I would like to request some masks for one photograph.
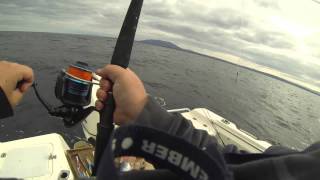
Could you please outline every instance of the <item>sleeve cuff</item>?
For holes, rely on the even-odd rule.
[[[13,115],[13,111],[11,106],[5,94],[1,88],[0,86],[0,119],[8,117]]]
[[[138,125],[142,125],[152,127],[162,127],[164,122],[169,120],[171,116],[164,108],[160,107],[160,106],[153,98],[149,96],[148,99],[148,100],[144,108],[134,123]]]

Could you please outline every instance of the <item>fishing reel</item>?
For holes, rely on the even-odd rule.
[[[93,84],[93,72],[86,63],[82,62],[76,62],[75,64],[71,64],[66,70],[62,69],[57,78],[55,88],[55,94],[56,98],[60,100],[64,104],[58,107],[53,107],[46,102],[40,95],[36,87],[36,84],[33,85],[36,95],[40,101],[48,111],[50,115],[63,118],[64,125],[67,127],[71,127],[85,119],[95,108],[92,106],[85,108],[84,107],[89,105],[91,101],[92,88]]]
[[[89,69],[88,64],[81,62],[75,62],[77,63],[68,67],[67,71],[63,70],[60,73],[57,78],[55,88],[55,94],[56,98],[60,100],[64,105],[69,106],[86,106],[90,104],[91,100],[93,72]]]

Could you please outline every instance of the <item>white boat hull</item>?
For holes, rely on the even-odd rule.
[[[2,143],[0,143],[0,178],[7,178],[12,177],[30,180],[57,180],[61,174],[67,172],[68,176],[66,179],[60,178],[60,180],[73,180],[74,176],[72,172],[66,157],[66,151],[70,149],[61,136],[57,134],[50,134],[46,135],[23,139]],[[240,129],[233,123],[229,121],[209,110],[204,108],[198,108],[191,110],[185,108],[183,109],[167,110],[171,113],[179,113],[187,119],[190,120],[195,128],[205,130],[211,135],[216,137],[221,146],[232,144],[237,146],[241,150],[253,153],[260,153],[266,150],[271,144],[265,141],[259,140],[251,134]],[[94,111],[82,122],[83,131],[87,139],[96,137],[97,131],[97,125],[99,118],[99,113]],[[91,105],[92,107],[96,100],[95,94],[97,90],[98,86],[93,86]]]
[[[181,113],[184,117],[192,122],[195,128],[200,129],[207,131],[210,135],[215,136],[219,141],[222,146],[229,144],[236,145],[240,150],[244,150],[253,153],[257,153],[265,151],[265,150],[272,145],[266,141],[259,140],[253,135],[243,130],[238,128],[235,124],[227,120],[213,112],[207,109],[203,108],[198,108],[191,110],[184,108],[185,109],[172,110],[168,110],[168,112],[174,112]],[[91,137],[95,139],[97,132],[97,128],[96,128],[99,118],[99,112],[93,112],[82,124],[83,130],[85,135],[87,139]],[[98,87],[96,84],[93,88],[93,93],[91,102],[90,106],[94,106],[96,99],[95,93]]]
[[[46,135],[38,136],[34,137],[16,140],[3,143],[0,143],[0,178],[16,178],[30,180],[59,180],[57,179],[73,180],[74,178],[70,167],[67,160],[65,152],[69,149],[69,147],[61,136],[57,134],[50,134]],[[66,175],[67,173],[67,177],[63,178],[61,177]]]

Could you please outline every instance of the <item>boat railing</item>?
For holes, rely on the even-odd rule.
[[[180,108],[178,109],[173,109],[167,110],[167,112],[172,113],[179,113],[188,112],[192,111],[188,108]]]

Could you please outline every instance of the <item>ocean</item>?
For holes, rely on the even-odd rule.
[[[130,67],[142,80],[149,94],[165,99],[167,109],[188,107],[192,108],[201,107],[206,108],[235,123],[241,128],[255,135],[260,139],[276,144],[298,149],[302,149],[315,142],[320,140],[320,97],[288,83],[217,59],[178,50],[149,45],[139,42],[135,42]],[[54,90],[55,80],[60,70],[77,61],[83,61],[89,63],[91,67],[95,69],[101,67],[110,62],[116,39],[112,38],[94,36],[46,33],[14,32],[0,32],[0,59],[26,64],[33,68],[40,92],[51,104],[58,105],[62,104],[54,97]],[[14,111],[16,116],[0,120],[0,141],[6,141],[50,133],[59,133],[71,144],[84,137],[80,125],[70,128],[64,127],[61,119],[50,116],[36,98],[31,89]]]

